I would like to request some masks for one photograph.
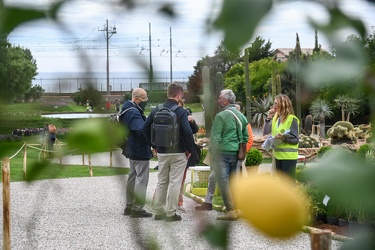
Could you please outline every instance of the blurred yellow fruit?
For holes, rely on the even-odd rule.
[[[264,233],[272,237],[283,238],[289,237],[298,232],[307,221],[307,208],[305,204],[306,198],[298,191],[295,183],[286,177],[283,177],[279,179],[271,176],[263,175],[259,175],[238,179],[234,178],[231,183],[234,202],[236,207],[242,212],[241,217]]]

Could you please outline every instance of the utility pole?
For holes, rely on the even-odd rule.
[[[149,23],[149,54],[150,60],[149,58],[150,63],[149,76],[149,89],[151,93],[152,90],[153,74],[152,58],[151,47],[151,23]]]
[[[172,78],[172,35],[171,26],[170,28],[170,82],[171,84],[173,79]]]
[[[106,21],[106,26],[101,30],[98,31],[105,31],[106,39],[106,52],[107,56],[106,67],[106,73],[107,93],[108,97],[110,95],[110,91],[109,76],[109,40],[112,35],[117,33],[115,25],[114,27],[109,27],[108,24],[108,18]]]

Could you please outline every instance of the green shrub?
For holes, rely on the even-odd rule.
[[[322,146],[318,151],[317,153],[319,158],[320,158],[330,150],[333,148],[330,146]]]
[[[246,156],[246,160],[245,165],[248,166],[258,166],[262,163],[263,157],[261,152],[256,148],[252,148],[247,152]]]
[[[364,144],[360,146],[357,152],[358,156],[362,158],[365,158],[367,152],[371,151],[369,150],[374,150],[373,146],[369,144]]]
[[[199,164],[200,166],[204,166],[207,164],[203,163],[203,162],[207,154],[208,150],[206,149],[202,149],[202,152]]]
[[[298,182],[305,183],[307,183],[308,179],[307,175],[305,170],[307,169],[306,167],[302,165],[299,165],[296,167],[295,178]]]

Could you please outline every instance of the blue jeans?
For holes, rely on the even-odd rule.
[[[231,176],[235,176],[235,172],[238,171],[238,167],[237,163],[238,163],[237,155],[231,155],[222,154],[218,155],[218,163],[217,161],[214,167],[215,173],[217,179],[217,183],[220,189],[225,206],[227,211],[231,211],[235,209],[234,208],[232,196],[230,189],[229,183],[229,179]]]

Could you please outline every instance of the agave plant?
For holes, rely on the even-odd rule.
[[[253,119],[252,120],[252,124],[258,127],[262,127],[267,116],[267,113],[270,108],[271,104],[272,106],[273,101],[271,96],[266,96],[262,99],[263,98],[254,99],[252,102],[251,110]]]
[[[310,112],[314,119],[319,119],[320,129],[320,137],[325,137],[325,118],[331,118],[333,115],[333,113],[329,104],[329,103],[324,100],[319,98],[319,99],[314,100],[310,107]]]

